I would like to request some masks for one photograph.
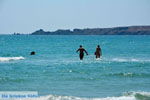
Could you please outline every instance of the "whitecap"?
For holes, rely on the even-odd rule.
[[[136,58],[111,58],[113,59],[109,61],[122,62],[150,62],[150,60],[148,59]]]
[[[41,96],[37,98],[30,98],[20,99],[22,100],[150,100],[150,93],[148,92],[129,92],[125,93],[121,96],[116,97],[114,96],[115,97],[110,97],[96,98],[85,98],[70,96],[63,96],[53,95]],[[141,98],[142,96],[142,99]]]
[[[112,61],[125,62],[129,61],[127,59],[119,58],[113,58]]]
[[[19,57],[0,57],[0,62],[4,62],[16,60],[21,60],[25,59],[25,58],[21,56]]]

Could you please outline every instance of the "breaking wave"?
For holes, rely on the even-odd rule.
[[[98,98],[84,98],[78,97],[68,96],[64,96],[52,95],[42,96],[37,98],[33,98],[21,99],[24,100],[150,100],[150,92],[127,92],[129,93],[125,93],[121,96],[116,97],[112,97]]]
[[[130,58],[113,58],[112,61],[119,62],[150,62],[150,59],[142,59]]]
[[[25,59],[25,58],[21,56],[19,57],[0,57],[0,62],[3,62],[16,60],[21,60]]]

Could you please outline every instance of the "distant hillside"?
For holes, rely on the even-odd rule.
[[[59,30],[52,32],[47,31],[46,33],[43,29],[41,29],[36,31],[30,34],[33,35],[150,35],[150,26],[130,26],[128,27],[123,27],[107,28],[95,28],[79,29],[74,29],[73,31],[69,30]]]

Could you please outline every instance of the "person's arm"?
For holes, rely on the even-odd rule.
[[[88,53],[84,48],[84,50],[86,54],[87,56],[88,54]]]
[[[96,55],[98,47],[97,49],[96,47],[96,51],[95,49],[94,55]]]
[[[102,51],[100,47],[100,56],[102,56]]]
[[[76,52],[78,52],[80,50],[78,49]]]

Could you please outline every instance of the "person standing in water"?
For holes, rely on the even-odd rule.
[[[81,46],[83,45],[80,45],[80,47],[76,52],[80,51],[79,52],[80,61],[81,60],[83,60],[84,54],[85,51],[86,55],[88,55],[87,51]]]
[[[102,52],[100,46],[98,44],[95,52],[96,58],[100,58],[102,56]]]

